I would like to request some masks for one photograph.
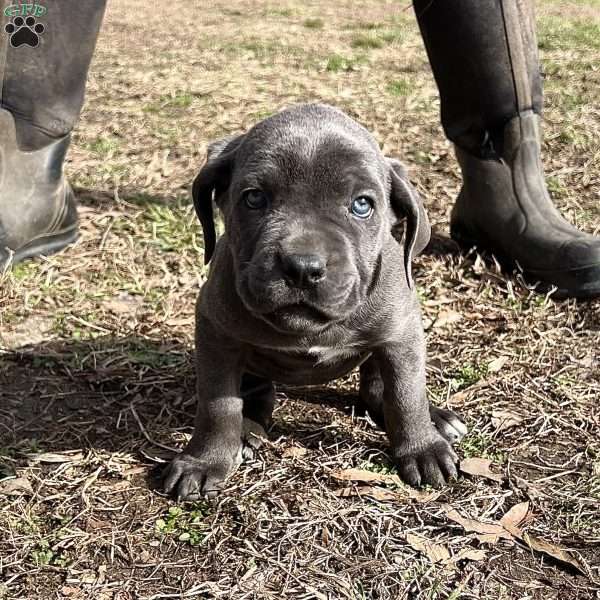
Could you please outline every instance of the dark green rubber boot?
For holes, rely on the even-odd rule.
[[[71,133],[82,107],[86,80],[104,10],[105,1],[64,0],[59,3],[14,4],[2,10],[0,39],[0,267],[34,256],[57,252],[77,239],[77,212],[73,193],[63,174],[63,165]]]
[[[69,143],[69,134],[37,150],[20,151],[16,142],[14,121],[11,113],[0,108],[0,264],[15,263],[27,258],[41,254],[46,255],[58,251],[77,239],[77,215],[73,193],[62,172],[63,162]]]
[[[440,94],[442,123],[447,136],[454,142],[463,177],[463,186],[451,215],[451,236],[464,247],[492,252],[506,268],[520,270],[525,278],[540,292],[554,291],[555,297],[589,298],[600,295],[600,238],[581,232],[566,221],[552,203],[545,181],[541,158],[540,135],[540,118],[542,107],[542,89],[534,26],[533,3],[528,0],[446,0],[438,2],[415,0],[414,6]]]

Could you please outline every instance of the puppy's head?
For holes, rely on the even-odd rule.
[[[246,134],[225,139],[211,145],[207,161],[193,183],[194,204],[204,231],[206,263],[210,260],[215,246],[212,199],[222,211],[233,262],[236,289],[246,308],[282,332],[302,332],[321,329],[350,315],[365,301],[379,274],[382,250],[395,226],[405,217],[404,258],[407,284],[412,285],[410,264],[413,256],[424,248],[429,238],[429,225],[420,199],[408,181],[403,167],[396,161],[385,158],[368,131],[338,110],[324,105],[301,105],[281,112],[259,123]]]

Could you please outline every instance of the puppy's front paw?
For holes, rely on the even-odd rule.
[[[164,481],[163,486],[165,492],[169,494],[173,493],[179,501],[193,501],[205,497],[215,497],[220,492],[227,477],[235,468],[234,463],[222,462],[210,462],[183,452],[175,457],[163,472]]]
[[[436,430],[432,429],[425,438],[395,449],[393,453],[398,472],[402,480],[411,486],[418,487],[425,485],[430,485],[437,488],[442,486],[451,478],[457,478],[457,470],[456,465],[458,458],[448,441],[441,436]]]

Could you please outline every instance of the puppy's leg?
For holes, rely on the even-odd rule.
[[[435,427],[432,422],[426,395],[425,378],[425,350],[421,332],[416,332],[411,338],[393,343],[389,343],[377,349],[374,356],[378,363],[383,381],[383,409],[386,431],[390,440],[392,455],[397,466],[399,474],[404,481],[415,486],[427,484],[437,487],[443,485],[449,478],[457,476],[456,463],[458,459],[451,446]]]
[[[359,399],[364,408],[368,411],[370,417],[380,428],[385,429],[383,409],[383,382],[380,371],[375,358],[371,357],[360,365]]]
[[[240,386],[242,371],[242,351],[234,342],[226,341],[205,318],[197,314],[196,330],[197,411],[193,436],[183,452],[176,456],[164,472],[164,488],[167,493],[174,492],[179,500],[195,500],[202,496],[215,496],[221,488],[226,478],[236,469],[242,458],[242,400],[240,396]]]
[[[271,423],[275,400],[275,391],[272,381],[249,373],[244,373],[241,385],[241,394],[243,401],[243,415],[244,419],[243,430],[243,459],[253,459],[256,450],[262,445],[262,440],[267,438],[266,431]]]
[[[385,428],[383,406],[383,382],[380,370],[375,358],[371,357],[360,366],[360,382],[359,393],[360,401],[368,411],[374,422],[382,428]],[[435,406],[433,403],[429,403],[430,418],[443,437],[452,444],[460,442],[468,430],[465,425],[453,411]]]

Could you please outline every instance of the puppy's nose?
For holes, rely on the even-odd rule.
[[[326,267],[324,259],[317,255],[309,254],[287,254],[282,257],[282,266],[284,274],[289,283],[298,287],[311,287],[316,285],[326,277]]]

